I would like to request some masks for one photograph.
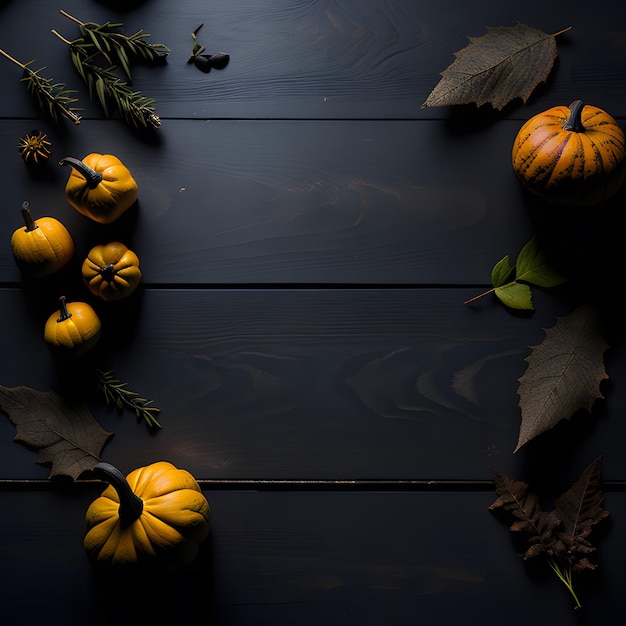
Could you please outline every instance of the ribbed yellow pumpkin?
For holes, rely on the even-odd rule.
[[[626,146],[624,133],[614,118],[600,108],[576,100],[569,106],[556,106],[531,118],[522,126],[515,139],[512,150],[512,165],[523,185],[533,193],[551,202],[576,206],[592,206],[610,199],[621,186],[626,175]]]
[[[17,263],[20,269],[33,276],[40,277],[48,276],[65,266],[73,256],[75,248],[73,240],[67,228],[58,220],[52,217],[44,217],[34,220],[30,211],[28,202],[23,202],[21,210],[26,225],[14,231],[11,238],[11,247]]]
[[[107,463],[98,463],[92,470],[110,484],[89,507],[86,514],[87,533],[83,541],[86,552],[100,564],[116,566],[147,564],[151,562],[177,570],[190,564],[196,557],[200,547],[209,534],[210,507],[194,477],[187,470],[179,469],[169,462],[159,461],[132,471],[125,477],[117,468]]]
[[[121,242],[111,242],[104,245],[98,245],[92,248],[82,265],[82,274],[84,283],[93,294],[108,302],[120,300],[129,296],[139,285],[142,276],[139,259],[136,254]]]
[[[65,188],[66,197],[69,203],[80,213],[99,223],[109,224],[115,221],[137,201],[138,195],[138,186],[130,171],[117,156],[109,154],[90,153],[81,160],[71,157],[65,157],[59,161],[59,165],[70,165],[72,169]]]
[[[44,340],[56,354],[63,357],[72,358],[81,355],[96,345],[101,335],[101,321],[92,307],[85,302],[67,302],[64,295],[59,298],[60,309],[48,317],[44,330]]]

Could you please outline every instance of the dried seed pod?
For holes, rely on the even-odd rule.
[[[47,135],[39,130],[33,130],[19,138],[18,147],[19,152],[25,162],[30,163],[39,164],[47,161],[51,153],[50,147],[52,143],[47,140]]]
[[[229,61],[229,55],[223,52],[219,52],[210,56],[209,59],[211,66],[215,69],[221,69],[225,68]]]
[[[209,56],[205,55],[195,55],[193,58],[193,62],[196,68],[205,73],[209,73],[212,67],[211,61]]]

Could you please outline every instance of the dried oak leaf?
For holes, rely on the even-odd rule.
[[[543,432],[550,429],[563,419],[570,419],[574,413],[580,409],[591,411],[594,401],[603,397],[599,389],[601,381],[608,379],[604,365],[603,354],[608,347],[601,333],[597,311],[590,305],[583,305],[564,318],[557,317],[557,323],[551,328],[546,330],[546,337],[541,344],[531,347],[532,353],[525,359],[529,366],[519,381],[518,393],[521,412],[521,423],[515,453],[526,443]]]
[[[524,551],[520,556],[525,559],[542,555],[560,571],[579,572],[596,569],[587,556],[596,550],[589,537],[594,526],[610,515],[603,507],[604,498],[600,480],[602,457],[598,458],[588,465],[574,484],[558,498],[552,511],[542,509],[537,495],[529,491],[526,483],[511,478],[498,471],[494,470],[494,482],[497,498],[488,508],[505,516],[511,532],[517,535],[524,545]]]
[[[84,472],[90,470],[99,461],[102,450],[113,434],[105,431],[99,426],[85,405],[69,405],[55,392],[43,392],[24,386],[9,388],[0,385],[0,408],[17,428],[15,440],[39,452],[38,463],[51,466],[50,478],[62,475],[76,479]]]
[[[558,542],[564,546],[558,550],[564,559],[571,565],[574,572],[580,572],[587,569],[592,570],[598,567],[589,561],[588,555],[596,550],[595,546],[590,542],[589,537],[595,525],[610,515],[603,507],[604,497],[600,482],[602,457],[599,457],[585,469],[577,481],[564,493],[556,501],[554,513],[562,522],[561,526],[557,529]]]
[[[522,481],[514,480],[495,469],[494,478],[495,489],[498,497],[489,507],[490,512],[500,510],[508,514],[513,521],[510,527],[511,532],[515,533],[523,540],[524,550],[520,556],[524,559],[535,557],[543,554],[547,557],[554,557],[555,529],[561,525],[561,520],[551,511],[546,512],[542,509],[537,495],[528,491],[528,485]]]
[[[423,104],[421,108],[475,103],[478,107],[490,103],[494,109],[499,110],[516,98],[521,98],[525,103],[538,85],[547,80],[557,57],[556,35],[566,32],[570,27],[552,35],[518,22],[515,27],[487,27],[487,34],[477,38],[468,37],[471,44],[454,53],[455,61],[441,73],[442,78]]]

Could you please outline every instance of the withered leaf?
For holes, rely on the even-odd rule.
[[[542,556],[574,598],[576,607],[582,606],[573,586],[572,574],[595,569],[596,565],[590,562],[588,556],[597,549],[591,542],[590,535],[594,526],[610,515],[603,507],[603,494],[600,481],[602,456],[586,467],[576,482],[558,498],[552,510],[542,510],[538,495],[530,491],[527,483],[512,479],[498,471],[494,470],[494,482],[497,498],[488,508],[493,512],[500,513],[522,545],[521,558],[526,559]]]
[[[522,555],[523,560],[545,554],[551,557],[555,540],[554,530],[561,524],[561,520],[551,512],[542,511],[537,495],[528,491],[528,486],[525,482],[514,480],[495,469],[494,474],[495,488],[498,498],[489,506],[489,510],[494,511],[499,509],[507,513],[513,521],[510,527],[511,532],[517,533],[523,538],[525,546]]]
[[[603,361],[604,352],[608,347],[601,333],[598,314],[593,306],[586,303],[565,317],[557,318],[557,323],[551,328],[546,330],[546,337],[541,344],[531,347],[532,352],[526,359],[528,366],[525,373],[519,379],[518,395],[521,412],[521,423],[515,452],[530,440],[553,427],[563,419],[570,419],[577,410],[584,409],[590,412],[595,401],[603,397],[600,391],[600,383],[608,378]]]
[[[608,511],[603,508],[604,495],[600,484],[602,457],[599,457],[585,469],[577,481],[564,493],[557,499],[554,512],[561,521],[562,525],[557,532],[558,539],[563,545],[562,551],[576,573],[588,569],[595,569],[596,565],[589,561],[588,555],[596,550],[595,546],[590,542],[589,537],[594,526],[609,515]]]
[[[66,403],[61,396],[54,392],[43,392],[24,386],[9,388],[0,385],[0,408],[17,428],[15,440],[39,452],[38,463],[51,466],[50,478],[62,475],[76,479],[84,472],[89,470],[99,461],[102,450],[113,434],[103,430],[95,420],[85,405],[72,406]]]
[[[468,37],[469,45],[454,53],[455,61],[441,73],[442,78],[422,105],[422,108],[475,103],[478,107],[489,103],[495,110],[500,110],[514,99],[519,98],[526,102],[537,86],[547,80],[557,56],[556,36],[569,28],[552,35],[518,22],[514,27],[487,27],[487,34],[477,38]]]

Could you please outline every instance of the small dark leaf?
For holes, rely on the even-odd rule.
[[[223,52],[219,52],[210,56],[209,58],[211,65],[214,69],[222,69],[226,67],[229,61],[229,55]]]
[[[198,55],[193,57],[193,62],[196,68],[206,73],[210,72],[212,65],[211,61],[209,56],[205,55]]]

